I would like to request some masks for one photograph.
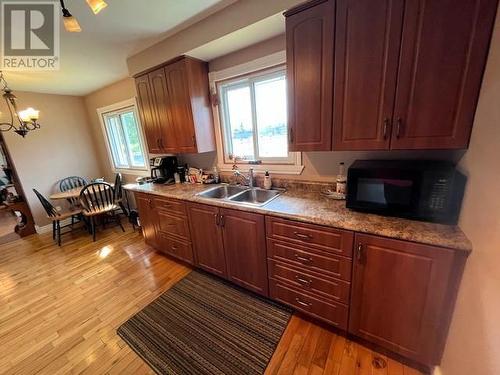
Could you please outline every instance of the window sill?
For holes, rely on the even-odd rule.
[[[121,169],[113,168],[113,173],[119,173],[127,175],[143,176],[147,176],[146,177],[150,176],[150,171],[148,170],[128,169]]]
[[[243,172],[248,172],[250,168],[253,168],[254,172],[261,173],[265,173],[265,171],[269,171],[270,173],[279,174],[300,175],[304,169],[304,165],[289,165],[267,164],[259,164],[255,165],[247,164],[237,164],[239,170]],[[218,167],[219,171],[224,172],[229,172],[233,171],[233,164],[219,164]]]

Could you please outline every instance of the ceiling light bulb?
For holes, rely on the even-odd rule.
[[[97,14],[108,5],[105,1],[101,0],[86,0],[87,2],[87,3],[92,10],[94,14]]]
[[[82,30],[76,18],[70,15],[71,16],[64,16],[63,19],[65,29],[69,32],[81,32]]]
[[[21,111],[18,114],[21,121],[26,122],[30,122],[31,119],[30,118],[28,109]]]

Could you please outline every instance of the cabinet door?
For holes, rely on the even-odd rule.
[[[156,221],[156,213],[153,206],[153,198],[146,195],[139,194],[135,194],[135,199],[139,215],[142,230],[145,241],[149,246],[157,247]]]
[[[171,106],[171,118],[174,129],[175,128],[177,152],[197,152],[196,141],[191,104],[191,99],[189,89],[189,85],[185,59],[180,61],[170,64],[165,67],[165,72],[168,90]]]
[[[420,363],[429,365],[438,364],[442,351],[458,283],[453,272],[461,271],[462,267],[454,268],[456,251],[374,236],[357,234],[355,238],[355,257],[351,301],[349,331],[353,334],[375,343]]]
[[[156,111],[152,97],[152,93],[148,75],[146,74],[135,79],[139,111],[142,125],[145,134],[148,147],[150,153],[160,153],[162,152],[160,144],[160,136],[158,127]]]
[[[401,57],[394,118],[396,123],[393,129],[392,149],[446,149],[467,148],[472,126],[497,4],[497,0],[415,0],[406,2],[401,51]]]
[[[159,139],[159,145],[162,152],[176,152],[176,143],[175,130],[172,124],[170,112],[171,108],[170,99],[167,90],[166,78],[164,69],[161,68],[149,73],[149,81],[151,86],[152,102],[157,114],[157,119]]]
[[[404,2],[403,0],[338,0],[336,7],[335,58],[334,89],[333,150],[380,150],[389,149],[398,62]]]
[[[195,258],[195,264],[199,267],[219,276],[226,277],[226,265],[221,230],[219,224],[219,209],[213,206],[198,204],[189,204],[188,209],[189,223]]]
[[[241,286],[258,293],[267,296],[268,294],[268,283],[266,257],[265,224],[263,215],[227,209],[221,209],[221,222],[226,259],[228,279]]]
[[[330,0],[303,10],[292,10],[286,13],[287,78],[288,94],[288,109],[289,151],[326,151],[331,150],[332,122],[332,96],[334,33],[334,1]]]

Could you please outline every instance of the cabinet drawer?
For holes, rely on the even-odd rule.
[[[158,228],[160,232],[171,235],[177,236],[183,239],[190,241],[190,237],[189,226],[187,217],[174,216],[170,214],[163,210],[157,210],[158,222]]]
[[[346,305],[333,303],[326,303],[315,298],[293,290],[287,287],[283,284],[270,278],[270,294],[271,298],[292,306],[305,313],[319,318],[332,324],[343,330],[347,330],[348,312],[348,308]]]
[[[160,243],[159,250],[162,252],[182,260],[192,265],[194,262],[192,247],[190,243],[178,240],[168,236],[164,233],[160,233]]]
[[[336,256],[328,253],[317,251],[313,251],[305,247],[268,239],[267,242],[268,255],[270,258],[297,266],[302,269],[311,271],[347,281],[351,281],[351,275],[352,261],[348,258]]]
[[[340,255],[352,257],[352,250],[354,234],[352,232],[323,227],[316,225],[300,223],[294,221],[276,218],[267,216],[266,219],[266,232],[268,237],[279,239],[309,246],[315,246],[329,252]]]
[[[268,262],[269,277],[288,285],[292,286],[306,294],[314,294],[325,299],[332,300],[332,302],[340,302],[345,304],[349,304],[350,288],[350,283],[343,281],[333,279],[329,280],[315,276],[300,269],[296,268],[284,263],[269,259]]]
[[[163,198],[155,197],[154,200],[154,207],[159,209],[166,210],[169,214],[173,215],[177,215],[186,216],[186,207],[184,202]]]

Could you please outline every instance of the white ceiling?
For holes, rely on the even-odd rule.
[[[186,27],[235,2],[237,0],[149,0],[145,1],[129,0],[107,0],[108,6],[97,15],[93,14],[84,0],[66,0],[66,6],[78,20],[83,30],[81,33],[70,33],[65,31],[61,20],[61,45],[60,70],[48,72],[4,72],[11,88],[16,91],[27,91],[74,95],[84,95],[128,76],[126,61],[127,57]]]

